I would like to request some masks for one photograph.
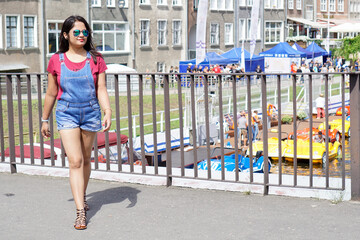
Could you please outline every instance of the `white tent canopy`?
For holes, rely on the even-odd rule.
[[[135,69],[128,67],[124,65],[118,64],[107,64],[107,68],[106,73],[110,73],[114,74],[121,73],[136,73],[137,71]]]
[[[331,28],[330,27],[330,32],[346,33],[353,32],[360,32],[360,23],[352,23],[346,22],[348,23],[345,23],[335,26]]]

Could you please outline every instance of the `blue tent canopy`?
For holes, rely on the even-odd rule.
[[[203,62],[200,63],[199,66],[203,66],[203,67],[217,64],[221,65],[225,65],[230,64],[235,62],[222,56],[214,52],[208,52]],[[180,61],[179,64],[179,69],[180,73],[182,73],[186,72],[187,67],[190,63],[192,65],[192,69],[196,63],[196,59],[190,59],[192,60]]]
[[[277,44],[277,45],[270,49],[259,54],[260,56],[269,57],[275,57],[294,58],[305,58],[306,56],[307,55],[303,52],[298,51],[293,48],[286,42],[281,42]]]
[[[311,53],[311,58],[317,57],[320,56],[325,56],[325,57],[329,56],[328,52],[322,48],[317,44],[314,42],[312,42],[306,49],[307,51]],[[331,56],[331,53],[330,54]]]
[[[296,41],[292,47],[294,48],[295,47],[297,51],[299,51],[305,53],[307,58],[310,59],[308,58],[312,58],[312,52],[309,51],[303,48],[298,44],[297,45]]]
[[[244,49],[245,67],[245,71],[248,72],[255,72],[257,65],[260,65],[261,69],[264,70],[264,57],[260,56],[254,54],[251,60],[250,59],[250,52]],[[241,61],[241,53],[242,49],[240,48],[234,48],[220,55],[233,61],[237,63],[240,63]]]

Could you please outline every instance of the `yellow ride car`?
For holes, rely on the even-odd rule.
[[[268,139],[268,157],[275,160],[278,160],[279,156],[279,154],[278,149],[279,151],[278,142],[278,138],[274,137]],[[253,144],[253,156],[255,156],[258,150],[259,151],[263,151],[263,143],[262,141],[258,141],[254,143]],[[281,157],[284,157],[285,147],[283,143],[282,142],[282,146]],[[249,155],[249,152],[246,153]],[[249,151],[249,148],[248,150]]]
[[[331,129],[337,129],[342,135],[342,119],[337,119],[329,122],[329,127],[330,125]],[[350,137],[350,132],[351,128],[350,127],[350,121],[345,120],[345,135],[346,137]],[[325,122],[321,124],[320,124],[318,128],[320,130],[324,130],[326,125],[325,126]]]
[[[313,163],[321,163],[326,164],[326,147],[325,142],[321,143],[313,142],[313,149],[312,153]],[[297,139],[297,159],[298,161],[310,159],[310,141],[308,140]],[[286,139],[281,142],[281,157],[289,161],[293,161],[294,155],[294,144],[293,140]],[[274,137],[268,139],[268,157],[274,160],[279,160],[279,155],[278,138]],[[337,157],[341,157],[342,153],[342,150],[340,142],[336,141],[333,143],[329,142],[329,159],[331,160]],[[263,151],[263,141],[258,141],[253,144],[253,155],[255,155],[257,151]]]
[[[313,142],[312,155],[313,163],[319,163],[326,164],[326,142],[321,143]],[[310,141],[306,140],[298,139],[297,142],[297,160],[306,160],[310,159]],[[283,142],[285,149],[286,147],[284,154],[285,160],[293,161],[294,157],[294,140],[284,140]],[[341,157],[342,153],[342,150],[340,142],[336,141],[333,143],[329,142],[329,159],[333,159],[337,157]]]

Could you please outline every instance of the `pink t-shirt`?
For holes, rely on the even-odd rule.
[[[57,82],[59,87],[58,92],[57,99],[60,99],[63,92],[62,88],[60,86],[60,82],[61,64],[59,58],[59,54],[55,54],[50,58],[47,69],[48,73],[51,73],[52,75],[57,77]],[[97,64],[94,63],[93,58],[91,58],[90,62],[90,66],[94,80],[94,83],[97,90],[97,78],[98,74],[105,72],[107,68],[106,64],[104,60],[101,56],[97,56]],[[81,62],[77,63],[71,62],[67,57],[65,52],[64,57],[64,61],[67,68],[72,71],[77,71],[81,69],[85,66],[86,62],[87,59]]]

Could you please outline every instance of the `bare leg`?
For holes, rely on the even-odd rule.
[[[77,209],[84,209],[84,182],[83,157],[81,145],[81,132],[80,128],[72,129],[60,130],[61,139],[68,158],[70,171],[69,170],[70,176],[70,184],[73,196]]]
[[[81,130],[81,145],[83,156],[83,166],[84,186],[84,193],[86,193],[86,191],[88,184],[91,172],[91,163],[90,161],[92,148],[94,141],[96,133],[97,132],[91,132],[83,130]]]

